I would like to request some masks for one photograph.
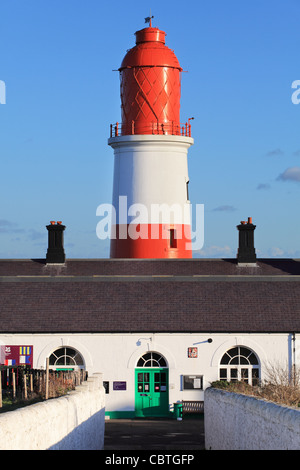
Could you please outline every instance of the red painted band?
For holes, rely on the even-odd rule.
[[[192,258],[191,241],[191,230],[190,225],[178,224],[171,225],[167,224],[131,224],[127,225],[117,225],[112,227],[111,233],[112,235],[110,247],[110,258],[148,258],[152,259],[163,258]]]

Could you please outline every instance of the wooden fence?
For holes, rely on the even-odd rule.
[[[87,372],[83,370],[51,370],[47,361],[46,369],[32,369],[27,366],[0,366],[0,408],[2,408],[3,400],[1,399],[5,397],[15,402],[22,400],[27,400],[36,398],[43,400],[50,398],[58,397],[64,395],[87,379]]]

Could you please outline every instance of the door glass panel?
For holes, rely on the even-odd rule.
[[[138,373],[138,382],[143,382],[143,373]]]
[[[159,372],[155,372],[154,375],[154,390],[155,392],[159,392],[160,390],[160,374]]]
[[[160,377],[161,381],[161,385],[160,390],[162,392],[166,392],[167,390],[167,374],[165,372],[161,372]]]
[[[147,372],[143,373],[138,373],[137,377],[138,379],[138,392],[142,393],[143,392],[149,392],[150,390],[150,374]]]

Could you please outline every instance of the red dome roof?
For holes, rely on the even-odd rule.
[[[144,66],[170,67],[182,70],[178,60],[174,52],[165,45],[165,32],[153,27],[148,27],[136,32],[136,45],[128,51],[123,60],[119,70],[129,67]]]

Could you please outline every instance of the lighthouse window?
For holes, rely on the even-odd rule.
[[[189,188],[188,184],[189,186],[189,181],[187,181],[186,184],[186,189],[187,199],[189,202]]]
[[[176,231],[175,229],[170,229],[170,248],[177,248],[177,244]]]

